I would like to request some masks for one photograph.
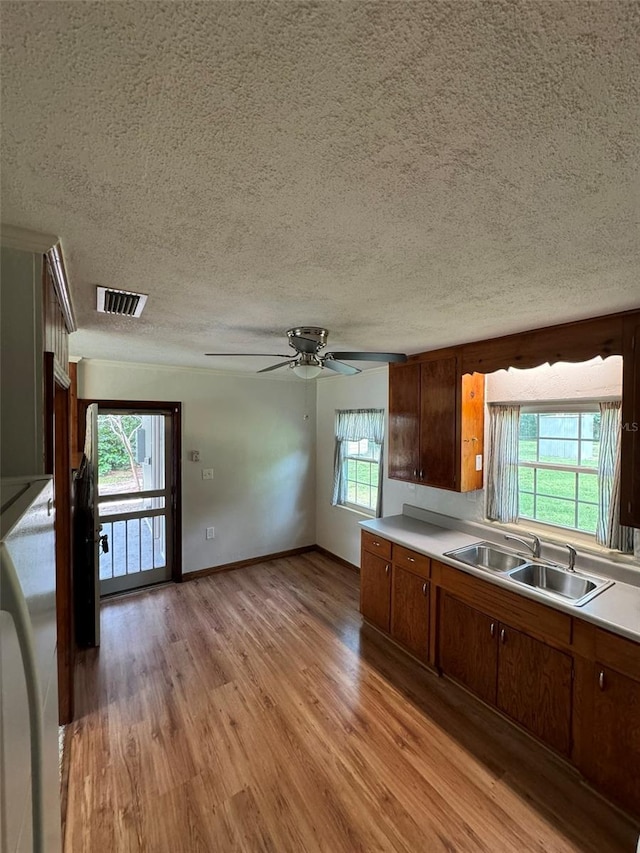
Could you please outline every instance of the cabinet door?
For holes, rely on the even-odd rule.
[[[394,564],[392,571],[392,599],[391,632],[393,637],[420,659],[427,661],[428,657],[429,622],[429,582],[423,578]]]
[[[366,619],[384,631],[389,633],[390,621],[391,577],[391,570],[390,563],[385,559],[363,550],[361,560],[360,587],[360,611]]]
[[[622,524],[640,528],[640,314],[635,314],[625,319],[624,325],[623,364],[623,404],[622,417],[623,427],[621,441],[621,481],[620,520]]]
[[[444,592],[440,601],[439,624],[439,664],[444,672],[462,683],[486,702],[495,704],[496,696],[497,662],[497,645],[498,623],[490,617],[475,610]]]
[[[453,489],[457,488],[459,461],[459,442],[460,438],[456,414],[456,404],[458,393],[457,358],[451,357],[421,363],[421,386],[420,401],[421,407],[420,454],[419,477],[425,485]]]
[[[497,706],[505,713],[553,748],[567,756],[570,752],[572,681],[572,660],[570,656],[501,623],[499,637]]]
[[[590,760],[594,782],[613,798],[635,814],[640,814],[640,714],[640,682],[597,664],[594,673],[594,704],[592,753]]]
[[[416,480],[419,467],[420,419],[420,365],[416,364],[392,365],[389,372],[389,450],[388,473],[390,478],[412,481]]]

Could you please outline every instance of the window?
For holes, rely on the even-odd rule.
[[[376,516],[381,514],[382,447],[384,431],[384,410],[375,409],[337,410],[335,423],[336,443],[332,504],[349,507]]]
[[[519,517],[593,534],[597,532],[599,499],[598,466],[600,447],[600,412],[595,405],[588,411],[538,411],[523,408],[520,415],[518,450],[518,493]]]
[[[378,503],[380,446],[369,439],[362,439],[358,441],[347,441],[346,456],[344,460],[344,476],[346,483],[346,496],[344,501],[346,505],[352,505],[360,509],[375,511]]]

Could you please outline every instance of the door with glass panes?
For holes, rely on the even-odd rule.
[[[172,516],[171,413],[130,409],[100,409],[98,413],[97,436],[98,442],[98,504],[101,542],[99,562],[100,596],[139,588],[170,580],[172,575],[171,556],[173,552],[171,537],[173,529]]]

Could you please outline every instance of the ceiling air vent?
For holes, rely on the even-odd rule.
[[[123,316],[136,317],[140,316],[147,300],[147,295],[138,293],[112,289],[101,287],[97,287],[97,308],[98,312]]]

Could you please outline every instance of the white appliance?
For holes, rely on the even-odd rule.
[[[56,578],[53,492],[51,477],[5,478],[0,484],[0,853],[59,853],[61,846],[60,780],[59,773],[56,629]]]

